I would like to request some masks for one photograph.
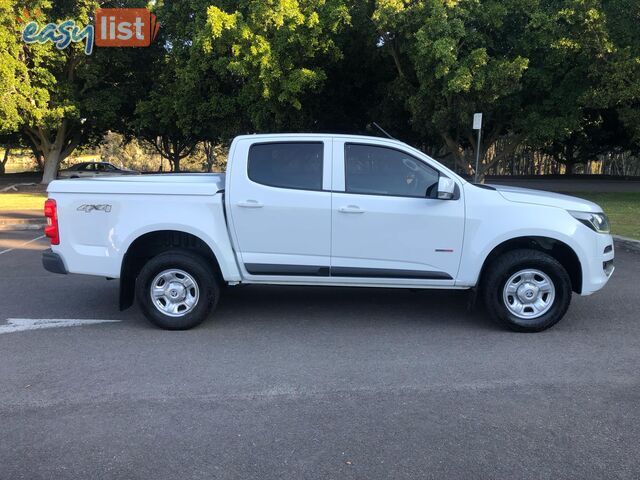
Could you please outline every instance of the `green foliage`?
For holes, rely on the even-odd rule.
[[[603,2],[609,33],[613,47],[612,54],[599,63],[599,83],[593,88],[589,100],[602,109],[611,109],[616,112],[624,129],[628,142],[624,147],[637,149],[640,144],[640,34],[638,28],[638,19],[640,19],[640,3],[634,0],[608,0]]]
[[[19,25],[17,21],[17,13],[14,3],[10,0],[0,0],[0,133],[7,133],[17,130],[22,122],[21,112],[28,107],[32,93],[28,83],[27,67],[20,57],[24,46],[19,39]]]
[[[55,102],[54,98],[61,88],[57,86],[57,80],[53,70],[63,64],[59,52],[37,44],[28,46],[22,42],[21,33],[24,24],[31,20],[43,21],[45,18],[41,10],[51,8],[51,2],[47,0],[36,0],[24,3],[13,0],[0,0],[0,88],[2,92],[2,102],[0,102],[0,131],[15,131],[26,124],[38,124],[48,127],[66,113],[73,115],[74,108],[70,101]],[[29,10],[33,16],[29,16]]]
[[[236,2],[222,2],[221,7],[213,5],[207,8],[206,29],[198,32],[196,45],[207,55],[212,69],[219,77],[232,79],[237,87],[235,95],[238,108],[247,113],[251,123],[257,130],[270,130],[286,128],[289,120],[303,108],[302,99],[306,92],[318,93],[326,78],[326,65],[341,58],[342,54],[336,43],[336,36],[350,23],[349,9],[343,0],[275,0],[259,2],[247,0]]]
[[[107,132],[99,146],[100,159],[113,164],[117,166],[144,172],[154,172],[159,170],[160,162],[157,155],[154,156],[152,151],[142,145],[135,139],[127,140],[123,135],[112,132]]]
[[[161,24],[159,39],[149,48],[96,48],[92,56],[85,56],[81,43],[60,51],[51,44],[24,45],[19,37],[25,9],[42,24],[72,18],[81,26],[91,22],[96,7],[147,7],[147,0],[20,0],[0,0],[0,134],[23,133],[22,143],[45,157],[45,179],[50,179],[61,161],[79,145],[94,145],[108,131],[143,139],[180,170],[180,161],[196,151],[208,166],[220,155],[206,154],[198,144],[221,145],[239,133],[262,131],[332,131],[362,133],[373,120],[400,137],[439,157],[450,154],[460,170],[472,172],[476,138],[470,126],[473,112],[484,112],[481,174],[523,144],[546,153],[567,166],[567,171],[605,151],[640,151],[640,36],[637,26],[640,4],[637,0],[277,0],[159,0],[150,4]]]
[[[78,44],[71,44],[67,49],[59,50],[49,43],[43,45],[37,44],[25,45],[19,37],[22,25],[18,24],[12,33],[17,36],[16,40],[20,45],[20,54],[15,58],[21,65],[22,79],[28,87],[31,101],[23,104],[20,112],[25,125],[34,128],[56,129],[63,118],[79,123],[81,118],[80,109],[80,100],[77,90],[73,88],[76,70],[84,59],[83,47]],[[81,27],[89,24],[89,14],[98,3],[90,0],[74,2],[52,2],[48,0],[36,0],[27,3],[11,1],[12,7],[8,13],[16,18],[21,17],[25,22],[29,20],[25,15],[30,15],[42,25],[48,22],[57,23],[68,18],[73,18]]]
[[[198,141],[223,142],[241,132],[261,130],[273,131],[303,124],[303,104],[311,92],[318,93],[326,80],[326,68],[342,57],[334,39],[349,22],[348,8],[339,0],[218,2],[215,6],[206,0],[194,0],[189,2],[159,2],[154,10],[162,24],[160,44],[165,47],[155,51],[149,92],[138,102],[133,123],[139,134],[145,138],[178,169],[180,161],[192,153]]]
[[[43,182],[53,179],[60,163],[80,144],[96,143],[107,128],[124,129],[124,120],[134,111],[131,107],[140,93],[141,79],[140,63],[135,61],[135,57],[120,49],[96,49],[91,57],[84,54],[84,44],[73,43],[63,50],[57,49],[52,43],[25,45],[20,37],[23,24],[34,19],[41,27],[48,23],[57,23],[72,18],[81,28],[91,23],[94,12],[100,4],[97,0],[65,1],[33,0],[27,1],[3,0],[0,4],[0,63],[0,76],[4,92],[9,92],[8,99],[0,104],[0,129],[7,131],[22,130],[35,148],[45,159]],[[121,6],[144,6],[145,2],[131,1],[116,3]],[[103,7],[110,7],[109,3],[101,2]]]
[[[406,85],[402,92],[413,126],[434,142],[438,135],[464,168],[471,170],[469,158],[463,158],[462,152],[476,147],[471,125],[473,112],[483,112],[485,131],[484,153],[485,169],[503,157],[488,153],[500,137],[509,136],[513,147],[525,141],[537,147],[554,147],[557,143],[574,142],[589,136],[589,131],[604,124],[603,114],[597,107],[611,104],[604,100],[602,71],[609,67],[619,75],[629,63],[609,64],[619,50],[608,31],[607,16],[599,0],[565,0],[550,2],[538,0],[423,0],[419,1],[379,0],[373,18],[378,26],[386,51],[396,64],[398,76]],[[583,162],[583,158],[563,158],[559,160]],[[594,153],[590,146],[579,151]],[[615,89],[613,73],[609,89]],[[612,96],[619,101],[621,94],[617,91]],[[514,150],[507,148],[501,154],[509,154]]]
[[[148,91],[138,99],[134,115],[130,122],[133,133],[144,139],[171,163],[172,169],[179,170],[181,160],[192,154],[199,140],[233,137],[239,125],[238,116],[235,112],[234,89],[212,70],[206,55],[195,39],[200,31],[206,29],[206,10],[209,3],[204,0],[195,0],[190,2],[159,2],[154,10],[161,24],[160,35],[155,45],[146,52],[148,58],[145,62],[148,69],[146,74],[149,84]]]

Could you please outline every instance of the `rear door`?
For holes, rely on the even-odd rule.
[[[317,136],[278,136],[260,140],[240,139],[232,152],[233,160],[227,173],[230,177],[227,194],[233,240],[241,262],[241,270],[248,279],[271,281],[282,279],[289,281],[303,281],[309,277],[328,277],[330,264],[331,228],[331,139]]]

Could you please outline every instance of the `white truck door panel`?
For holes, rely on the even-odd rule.
[[[333,190],[331,275],[337,279],[406,279],[425,285],[453,285],[459,267],[464,231],[464,200],[437,200],[438,171],[423,161],[403,151],[373,144],[351,144],[334,140],[334,184],[343,188],[344,192]]]
[[[331,138],[324,140],[312,137],[307,141],[299,136],[289,141],[284,135],[275,141],[263,141],[255,144],[248,139],[236,145],[229,175],[231,179],[227,194],[235,245],[245,274],[249,277],[294,276],[328,276],[330,263],[331,229]]]

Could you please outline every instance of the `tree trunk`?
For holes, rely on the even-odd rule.
[[[78,131],[74,131],[68,119],[63,119],[55,132],[55,139],[51,141],[51,133],[46,127],[33,127],[29,126],[25,127],[25,132],[37,150],[42,153],[44,161],[44,170],[41,184],[48,184],[56,178],[60,163],[72,153],[78,145],[81,139],[81,133]]]
[[[43,158],[42,153],[37,147],[30,135],[26,134],[27,143],[28,143],[35,160],[36,166],[37,171],[41,172],[44,168]]]
[[[150,138],[148,136],[145,140],[164,158],[168,160],[170,167],[170,171],[175,172],[180,172],[180,160],[192,154],[197,144],[190,141],[191,140],[178,139],[161,135]]]
[[[38,149],[33,149],[33,152],[37,169],[37,171],[43,171],[44,167],[43,156],[42,158],[42,153],[37,150]]]
[[[204,141],[203,146],[206,158],[206,169],[207,173],[211,173],[216,162],[215,148],[213,142],[209,141]]]
[[[5,147],[4,157],[2,161],[1,163],[0,161],[0,175],[6,174],[5,173],[5,168],[10,156],[10,150],[11,150],[8,146],[6,149]]]
[[[499,152],[495,154],[492,160],[485,162],[486,152],[494,145],[492,144],[487,146],[487,148],[482,151],[480,161],[478,176],[478,182],[483,184],[487,174],[492,167],[499,164],[508,158],[511,158],[511,173],[513,176],[514,164],[514,153],[517,148],[522,142],[525,137],[521,134],[513,134],[508,139]]]
[[[44,154],[44,169],[41,184],[48,184],[52,181],[56,179],[59,166],[62,161],[67,156],[63,156],[61,151],[57,149],[49,150],[48,154]]]
[[[444,140],[448,150],[453,155],[456,165],[463,171],[468,175],[471,175],[472,171],[469,164],[464,160],[464,150],[457,141],[450,135],[446,132],[441,132],[441,135]]]
[[[565,175],[571,175],[574,173],[574,169],[575,163],[572,161],[567,161],[565,164]]]

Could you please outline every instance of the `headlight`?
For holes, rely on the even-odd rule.
[[[604,213],[578,212],[580,211],[568,211],[572,216],[585,225],[595,231],[599,233],[610,233],[610,226],[608,218]]]

